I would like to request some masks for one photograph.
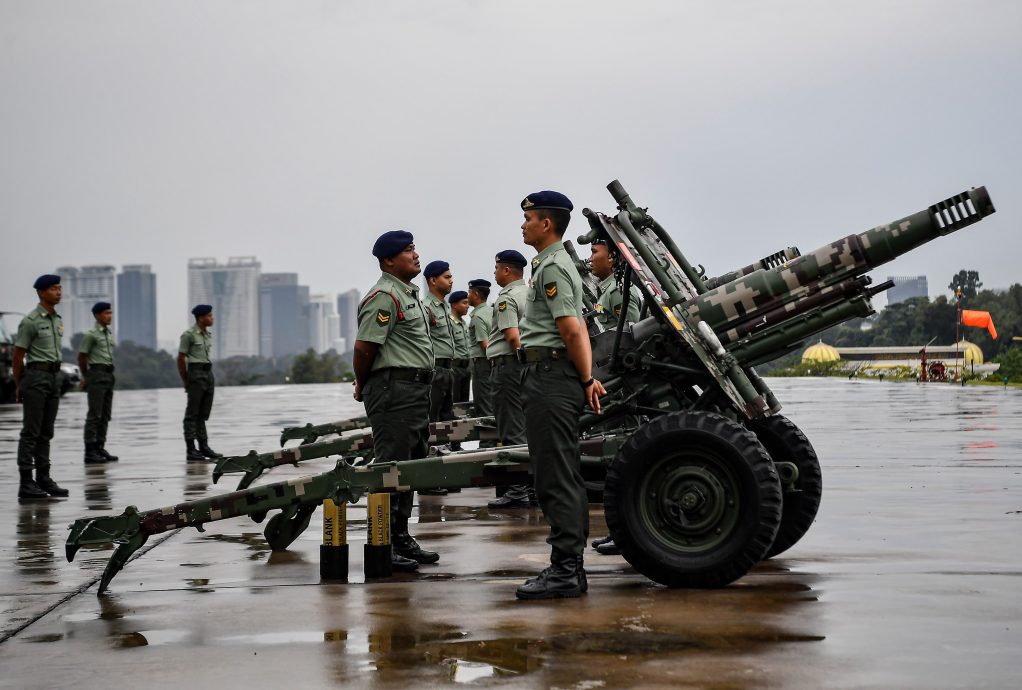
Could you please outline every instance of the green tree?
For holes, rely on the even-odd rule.
[[[291,380],[295,383],[325,383],[347,381],[353,380],[353,375],[348,364],[344,358],[332,349],[318,356],[313,349],[309,348],[306,352],[295,357],[291,369]]]
[[[978,271],[962,269],[952,279],[948,287],[953,295],[957,295],[957,290],[961,288],[962,298],[970,300],[975,297],[983,284],[979,279]]]

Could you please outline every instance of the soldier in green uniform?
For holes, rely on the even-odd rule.
[[[82,337],[78,354],[78,365],[82,374],[81,388],[87,392],[88,409],[84,430],[85,453],[84,460],[85,464],[98,464],[118,461],[117,457],[107,452],[105,448],[108,424],[111,418],[114,385],[113,340],[109,327],[112,321],[113,314],[110,302],[97,302],[91,309],[97,323]]]
[[[466,402],[470,399],[471,364],[468,328],[464,321],[469,309],[468,293],[464,291],[454,291],[449,295],[448,300],[451,310],[451,315],[455,344],[455,358],[453,364],[454,381],[453,388],[453,402]]]
[[[192,313],[195,318],[195,325],[183,333],[180,340],[177,364],[180,377],[187,393],[187,403],[183,424],[188,460],[214,460],[223,456],[209,447],[205,422],[210,415],[214,397],[215,382],[210,357],[212,334],[209,330],[214,322],[212,305],[200,304],[193,308]]]
[[[20,322],[16,338],[12,364],[16,400],[23,404],[23,424],[18,446],[17,459],[20,478],[19,499],[38,499],[69,496],[69,491],[57,485],[50,475],[50,446],[60,399],[60,384],[58,379],[62,354],[61,345],[63,330],[62,318],[54,309],[61,299],[62,293],[59,276],[48,274],[39,277],[34,284],[40,304]]]
[[[615,328],[621,316],[623,296],[615,278],[615,271],[619,254],[614,245],[605,238],[598,238],[591,243],[591,272],[601,281],[599,285],[599,296],[596,309],[599,313],[598,318],[607,330]],[[626,321],[632,323],[639,320],[642,296],[637,287],[629,285],[630,294]]]
[[[354,398],[364,403],[372,430],[375,457],[379,461],[401,461],[420,458],[427,456],[431,382],[433,378],[434,353],[429,334],[429,323],[416,287],[410,282],[421,272],[412,234],[405,231],[388,231],[376,240],[372,253],[379,261],[382,275],[360,304],[358,310],[358,328],[353,350]],[[434,563],[440,559],[437,553],[422,549],[407,529],[413,503],[413,492],[404,491],[391,494],[392,563],[395,570],[416,570],[419,564]]]
[[[551,546],[550,566],[518,588],[515,596],[521,599],[543,599],[580,596],[588,589],[582,558],[588,532],[588,504],[580,466],[578,419],[586,403],[599,414],[599,396],[605,394],[602,384],[592,376],[592,356],[588,332],[582,316],[582,281],[562,242],[573,206],[566,196],[557,192],[543,191],[529,195],[520,203],[524,213],[523,240],[537,251],[528,288],[524,320],[521,324],[522,400],[526,418],[526,429],[539,503],[552,531],[547,541]]]
[[[522,254],[515,250],[505,250],[495,256],[494,281],[502,288],[495,299],[492,323],[488,338],[487,357],[490,365],[492,402],[500,445],[526,444],[525,417],[521,400],[521,365],[516,354],[520,346],[520,322],[525,310],[528,288],[523,277],[523,271],[528,262]],[[492,508],[527,507],[534,502],[534,489],[529,485],[512,485],[498,498],[487,503]]]
[[[469,280],[468,300],[473,309],[469,326],[469,340],[472,363],[472,390],[476,416],[492,416],[492,394],[490,385],[489,368],[486,353],[492,318],[492,308],[487,302],[491,285],[489,281],[482,279]]]
[[[423,275],[426,280],[429,294],[424,302],[434,354],[434,374],[430,392],[430,405],[429,418],[430,422],[453,420],[453,389],[454,381],[453,364],[455,355],[454,326],[451,320],[450,308],[445,298],[451,292],[453,285],[453,278],[448,262],[439,260],[428,263],[423,270]],[[447,496],[449,490],[441,488],[419,490],[419,495]]]

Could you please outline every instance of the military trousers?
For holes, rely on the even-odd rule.
[[[19,388],[23,406],[23,425],[19,440],[17,455],[18,470],[30,470],[34,467],[41,471],[48,471],[50,466],[50,442],[54,434],[54,426],[59,406],[60,394],[59,373],[26,368],[22,372]]]
[[[476,417],[487,416],[492,416],[493,412],[489,362],[485,357],[472,358],[472,395],[475,408]]]
[[[208,440],[205,422],[209,419],[214,399],[215,380],[211,370],[194,367],[189,367],[187,373],[187,403],[183,422],[184,436],[186,441],[190,443],[195,440],[205,444]]]
[[[525,411],[526,429],[538,501],[551,529],[547,542],[563,554],[583,555],[589,530],[587,495],[580,469],[580,453],[578,435],[579,417],[585,404],[585,396],[576,370],[570,360],[545,360],[522,365],[522,403]]]
[[[470,401],[471,381],[472,376],[470,367],[472,360],[466,359],[464,360],[456,360],[456,362],[464,362],[467,366],[460,366],[456,363],[452,369],[453,381],[453,402],[457,403]]]
[[[501,362],[491,368],[490,377],[493,413],[496,419],[497,435],[502,445],[525,444],[526,440],[525,416],[522,404],[521,389],[522,366],[518,361]]]
[[[85,376],[88,407],[84,429],[84,441],[87,447],[91,445],[105,446],[108,426],[111,416],[115,378],[113,372],[96,370],[90,367],[86,372]]]
[[[428,418],[430,422],[447,421],[454,418],[453,409],[453,396],[454,374],[452,369],[437,366],[435,370],[433,380],[430,386],[430,405]]]
[[[402,461],[426,457],[428,451],[430,396],[431,384],[419,382],[392,379],[388,371],[371,374],[362,391],[363,400],[373,435],[374,456],[377,462]],[[413,491],[392,493],[391,502],[391,521],[392,541],[407,533],[413,505]]]

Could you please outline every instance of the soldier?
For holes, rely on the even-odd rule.
[[[520,203],[524,213],[523,240],[537,251],[528,290],[524,321],[521,325],[522,403],[525,410],[527,436],[539,503],[550,526],[551,565],[516,589],[519,599],[543,599],[579,596],[588,589],[582,558],[588,531],[588,504],[580,467],[578,419],[586,403],[599,414],[599,396],[605,394],[602,384],[592,376],[592,355],[587,329],[582,318],[582,282],[561,240],[570,220],[571,202],[559,192],[544,191],[529,195]]]
[[[428,450],[428,434],[430,403],[430,385],[433,378],[434,352],[429,336],[429,324],[416,287],[410,283],[420,272],[419,258],[410,233],[403,231],[388,231],[376,240],[372,252],[378,259],[383,274],[358,307],[358,329],[353,351],[353,366],[355,377],[354,398],[364,403],[372,430],[375,456],[380,461],[401,461],[426,457]],[[437,553],[423,550],[407,530],[413,502],[413,492],[405,491],[391,494],[392,563],[395,570],[408,571],[417,569],[419,564],[434,563],[440,559]]]
[[[489,369],[486,353],[492,318],[492,307],[487,304],[491,283],[483,279],[469,280],[468,300],[473,309],[469,326],[469,339],[472,363],[472,390],[476,416],[492,416],[492,395],[490,386]]]
[[[183,424],[188,460],[214,460],[223,456],[209,447],[205,423],[210,415],[214,397],[215,382],[209,354],[211,346],[212,333],[208,330],[213,326],[214,318],[211,305],[201,304],[193,308],[192,313],[195,318],[195,325],[183,333],[180,340],[177,362],[180,377],[187,393],[187,403]]]
[[[87,465],[118,461],[118,457],[107,452],[105,448],[107,429],[111,416],[114,385],[113,342],[109,327],[112,321],[113,314],[110,302],[96,302],[91,309],[97,323],[84,335],[79,347],[78,364],[82,374],[81,388],[87,392],[88,409],[84,430],[85,452],[84,461]]]
[[[522,254],[515,250],[506,250],[496,254],[494,276],[501,289],[496,299],[492,323],[488,338],[487,356],[491,370],[492,403],[500,445],[526,444],[525,419],[521,401],[521,365],[518,361],[517,352],[520,347],[520,321],[525,309],[528,288],[523,277],[523,271],[528,262]],[[491,508],[527,507],[534,502],[534,489],[528,485],[512,485],[498,498],[488,503]]]
[[[598,238],[591,243],[591,272],[600,280],[598,301],[596,308],[599,313],[598,318],[607,330],[616,328],[621,315],[623,296],[615,278],[615,271],[619,254],[615,246],[606,238]],[[638,289],[633,285],[629,285],[630,295],[626,321],[634,323],[639,320],[642,296]]]
[[[470,396],[471,365],[468,328],[464,321],[469,309],[468,293],[464,291],[453,291],[448,298],[451,310],[451,317],[455,342],[455,358],[453,364],[454,381],[453,390],[453,402],[467,402]]]
[[[434,354],[434,374],[430,392],[429,422],[453,420],[453,387],[454,383],[453,364],[455,355],[454,328],[451,318],[450,308],[445,299],[451,291],[453,284],[453,277],[447,261],[437,260],[427,264],[423,272],[430,293],[424,303],[429,326],[429,332]],[[447,489],[435,488],[419,490],[420,495],[442,496],[449,494]]]
[[[47,274],[39,277],[34,284],[40,304],[21,320],[16,337],[12,365],[15,388],[15,399],[23,404],[23,425],[19,441],[17,458],[20,480],[18,497],[22,499],[38,499],[69,496],[69,491],[57,485],[50,475],[50,446],[60,399],[60,384],[58,379],[62,354],[61,343],[63,332],[62,318],[54,309],[61,299],[62,293],[59,276]],[[33,464],[36,472],[33,480]]]

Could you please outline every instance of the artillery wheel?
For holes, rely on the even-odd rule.
[[[713,413],[688,411],[662,416],[639,428],[622,446],[608,469],[604,500],[606,517],[611,535],[627,561],[647,578],[670,587],[708,588],[725,586],[744,575],[766,555],[775,537],[781,517],[781,487],[769,455],[751,431],[723,416]]]
[[[793,490],[783,486],[783,504],[781,522],[775,541],[764,558],[771,558],[784,552],[798,542],[809,529],[814,521],[820,505],[822,493],[822,478],[821,467],[815,450],[803,432],[786,417],[778,415],[767,418],[755,420],[749,423],[749,428],[754,432],[775,462],[791,462],[797,467],[799,474]]]

